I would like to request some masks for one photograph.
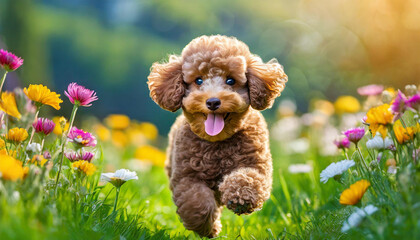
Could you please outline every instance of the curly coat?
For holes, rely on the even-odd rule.
[[[151,98],[164,109],[173,111],[183,108],[183,115],[178,117],[169,134],[169,145],[167,152],[166,170],[170,179],[170,188],[173,193],[173,200],[178,208],[177,212],[181,218],[185,227],[196,232],[201,236],[214,237],[221,232],[220,214],[224,205],[237,214],[248,214],[261,208],[264,202],[269,198],[272,184],[272,163],[266,122],[259,111],[271,107],[275,98],[279,96],[288,79],[281,65],[274,60],[264,64],[260,57],[250,53],[248,46],[235,38],[217,35],[199,37],[190,42],[183,50],[181,56],[171,55],[167,63],[153,63],[148,83]],[[206,132],[204,123],[209,114],[222,114],[224,118],[224,129],[213,137]],[[210,110],[205,101],[216,96],[222,102],[218,109]],[[225,85],[224,81],[230,78],[235,79],[235,85]],[[194,81],[198,78],[203,79],[205,84],[199,85]]]

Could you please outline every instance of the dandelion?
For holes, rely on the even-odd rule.
[[[96,139],[91,133],[83,131],[82,129],[78,129],[77,127],[73,127],[70,131],[67,137],[68,139],[68,141],[72,142],[81,147],[92,147],[96,146],[97,142]]]
[[[339,202],[343,205],[354,205],[358,203],[361,199],[365,193],[368,187],[371,185],[369,181],[362,179],[353,184],[347,189],[342,192]]]
[[[417,127],[403,127],[400,119],[393,125],[393,130],[396,138],[399,144],[403,144],[408,142],[413,138],[417,131]]]
[[[54,129],[55,128],[55,124],[53,121],[46,118],[39,118],[33,123],[32,127],[33,126],[35,130],[35,132],[44,134],[46,136],[50,134]]]
[[[57,110],[61,109],[60,108],[59,104],[63,102],[60,98],[60,94],[53,92],[45,86],[41,84],[37,85],[34,85],[30,84],[28,88],[24,88],[24,92],[28,97],[31,100],[37,103],[38,105],[39,106],[44,105],[48,105],[56,109]]]
[[[361,107],[359,101],[355,98],[351,96],[342,96],[338,98],[334,104],[335,109],[338,114],[347,113],[355,113],[359,111]]]
[[[81,86],[76,83],[72,83],[68,85],[67,93],[65,90],[65,95],[68,97],[72,104],[79,106],[83,106],[88,107],[92,105],[91,102],[95,101],[98,99],[96,95],[95,91],[91,90],[88,89],[83,86]]]
[[[350,141],[357,145],[358,142],[362,139],[365,134],[365,129],[363,128],[352,128],[342,133],[348,138],[349,142]]]
[[[30,162],[35,165],[38,166],[39,166],[43,167],[48,160],[43,157],[45,156],[41,155],[34,155]]]
[[[21,118],[21,115],[17,108],[17,106],[14,93],[8,92],[7,91],[1,93],[0,108],[2,111],[9,115],[19,119]]]
[[[361,96],[373,96],[378,95],[382,93],[384,89],[384,86],[382,85],[370,84],[372,85],[368,85],[361,87],[358,88],[357,91]]]
[[[341,161],[336,163],[332,163],[320,173],[320,181],[324,183],[325,184],[329,179],[340,175],[349,169],[349,168],[354,166],[355,164],[356,163],[352,160],[343,160]]]
[[[28,138],[28,134],[26,130],[24,128],[20,128],[14,127],[16,128],[9,129],[8,134],[6,134],[6,139],[14,143],[20,143],[24,141]]]
[[[101,181],[104,181],[109,182],[115,186],[116,190],[116,196],[114,204],[113,212],[115,212],[117,207],[118,199],[119,194],[121,186],[126,182],[130,180],[138,180],[138,176],[137,176],[136,172],[133,172],[126,169],[120,169],[113,173],[102,173],[101,176]]]
[[[41,144],[37,143],[31,143],[26,147],[26,151],[29,151],[34,153],[38,153],[42,151],[42,147]]]
[[[366,120],[365,122],[369,125],[369,129],[374,137],[378,131],[384,139],[387,135],[387,126],[393,122],[393,119],[394,115],[389,111],[390,105],[388,104],[384,104],[377,107],[372,108],[368,111]]]
[[[369,205],[362,209],[356,208],[356,211],[350,215],[350,217],[344,222],[341,230],[343,233],[354,227],[358,226],[365,217],[371,215],[377,211],[379,209],[378,208],[372,205]]]
[[[376,149],[378,150],[383,149],[387,149],[393,145],[393,141],[389,137],[383,138],[379,135],[376,135],[375,137],[371,139],[366,142],[366,147],[369,149]]]
[[[312,166],[308,164],[293,164],[288,167],[289,172],[293,174],[302,173],[308,173],[312,171]]]
[[[0,178],[7,180],[14,181],[18,180],[23,178],[24,172],[21,162],[17,160],[11,156],[4,154],[0,154]]]
[[[130,124],[130,119],[128,116],[120,114],[112,114],[108,116],[104,120],[107,126],[113,129],[126,129]]]
[[[72,163],[72,168],[75,170],[77,170],[83,173],[87,176],[93,175],[96,170],[96,169],[95,165],[87,161],[80,160]]]

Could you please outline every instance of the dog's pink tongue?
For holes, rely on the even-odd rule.
[[[224,122],[223,115],[221,114],[217,114],[209,113],[205,122],[205,130],[208,135],[213,136],[217,135],[218,134],[223,130],[224,126]]]

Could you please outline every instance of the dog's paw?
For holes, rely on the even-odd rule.
[[[247,214],[245,215],[252,213],[253,211],[250,203],[246,202],[243,203],[245,204],[236,203],[232,201],[228,201],[227,206],[228,209],[232,210],[235,214],[239,215],[243,214]]]

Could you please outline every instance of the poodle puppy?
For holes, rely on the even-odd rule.
[[[249,214],[260,209],[270,195],[272,182],[272,160],[269,148],[269,137],[266,123],[260,111],[270,107],[283,90],[288,79],[281,65],[274,59],[265,63],[258,56],[251,53],[247,45],[233,37],[216,36],[201,36],[191,41],[183,50],[181,56],[171,55],[167,63],[153,63],[148,80],[151,98],[163,109],[174,112],[182,108],[183,114],[179,116],[170,131],[167,152],[166,170],[170,180],[170,188],[173,194],[173,200],[177,207],[177,212],[186,228],[206,237],[216,237],[221,231],[220,215],[224,205],[237,214]]]

